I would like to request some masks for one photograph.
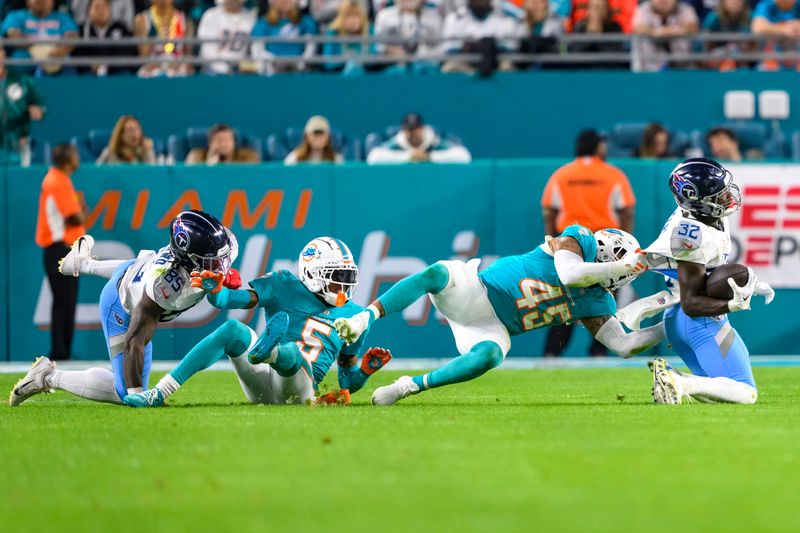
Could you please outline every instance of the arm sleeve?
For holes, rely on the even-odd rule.
[[[629,333],[626,333],[620,322],[612,316],[597,332],[595,336],[596,340],[611,350],[626,359],[642,352],[664,340],[665,334],[663,321],[653,326]]]
[[[356,392],[364,386],[370,377],[363,372],[358,364],[351,367],[344,367],[340,365],[338,368],[338,384],[341,389],[348,389],[351,394]]]
[[[430,158],[432,162],[443,163],[469,163],[471,160],[471,155],[467,149],[462,146],[456,145],[440,150],[435,150],[430,153]]]
[[[378,146],[370,151],[367,158],[367,162],[371,164],[398,163],[406,163],[410,161],[410,153],[403,150],[394,150],[386,146]]]
[[[564,229],[560,237],[572,237],[578,242],[581,248],[583,255],[582,259],[587,262],[594,262],[597,254],[597,244],[593,233],[586,227],[579,225],[570,225]]]
[[[247,290],[229,289],[224,287],[216,293],[209,293],[206,298],[212,306],[221,309],[247,309],[250,303],[251,298],[250,293],[256,291]]]
[[[600,263],[602,262],[586,262],[579,256],[573,252],[566,250],[557,250],[554,255],[554,264],[560,281],[565,285],[571,287],[588,287],[615,277],[621,276],[627,273],[623,263],[619,261]]]
[[[8,14],[2,25],[2,35],[6,35],[10,29],[21,29],[21,24],[20,17],[18,12],[15,11]]]
[[[274,297],[274,289],[273,284],[275,280],[276,276],[280,275],[280,271],[266,274],[266,275],[255,279],[249,282],[250,286],[256,294],[258,298],[258,305],[262,307],[266,307]]]

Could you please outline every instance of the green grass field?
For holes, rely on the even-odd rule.
[[[800,478],[800,368],[757,368],[761,396],[756,406],[707,405],[659,406],[650,403],[648,372],[643,369],[495,371],[475,382],[425,393],[385,409],[369,405],[370,390],[400,375],[396,372],[380,372],[350,407],[248,406],[232,372],[209,372],[197,376],[162,409],[137,410],[82,401],[63,392],[38,397],[15,409],[0,405],[0,526],[3,530],[122,531],[543,531],[737,531],[800,530],[797,483]],[[18,376],[0,375],[0,390],[8,391]]]

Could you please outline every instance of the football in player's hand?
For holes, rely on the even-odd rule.
[[[731,263],[715,268],[708,276],[706,282],[706,295],[712,298],[720,300],[729,300],[734,296],[731,288],[728,283],[728,278],[732,278],[738,286],[743,286],[747,283],[749,275],[747,267],[741,264]]]

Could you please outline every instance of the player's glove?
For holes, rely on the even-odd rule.
[[[191,274],[191,283],[192,287],[201,289],[212,294],[219,292],[222,288],[226,276],[220,272],[213,272],[205,270],[203,271],[193,271]]]
[[[764,302],[767,306],[774,300],[775,292],[767,282],[757,281],[753,293],[754,295],[763,296],[764,298]]]
[[[645,272],[649,267],[647,260],[647,254],[642,250],[637,248],[635,251],[630,252],[623,257],[620,261],[626,272],[626,274],[639,274]]]
[[[349,389],[339,389],[320,396],[317,399],[317,403],[331,405],[349,405],[351,401]]]
[[[222,285],[226,288],[235,290],[241,288],[243,284],[241,278],[240,273],[235,268],[230,268],[225,277]]]
[[[728,283],[733,292],[733,296],[728,303],[729,312],[736,312],[750,309],[750,301],[758,282],[757,278],[752,269],[748,267],[749,276],[747,281],[744,286],[738,286],[733,278],[728,278]]]
[[[387,349],[378,347],[372,347],[363,356],[360,364],[360,368],[363,373],[370,376],[385,366],[392,358],[391,352]]]

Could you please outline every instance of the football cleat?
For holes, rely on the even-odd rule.
[[[157,386],[153,388],[139,393],[129,394],[124,397],[123,403],[131,407],[138,408],[159,407],[164,406],[165,400],[163,394]]]
[[[371,402],[375,405],[391,405],[408,396],[420,392],[419,387],[415,384],[410,376],[402,376],[396,380],[393,384],[377,388],[373,393]]]
[[[653,397],[655,403],[668,404],[679,404],[683,403],[685,397],[688,399],[681,382],[681,377],[678,373],[673,371],[661,357],[648,364],[653,372]]]
[[[289,317],[287,313],[283,312],[278,312],[268,320],[265,331],[253,346],[248,355],[248,359],[251,364],[269,363],[274,362],[275,358],[272,354],[273,349],[279,344],[287,330],[289,325]]]
[[[59,262],[58,268],[60,273],[64,275],[71,275],[77,278],[80,274],[83,263],[92,259],[91,253],[94,245],[94,239],[89,235],[83,235],[73,242],[70,252],[63,258]]]
[[[334,326],[340,338],[348,345],[355,343],[362,334],[369,326],[372,313],[369,311],[363,311],[349,318],[340,318],[334,321]]]
[[[49,393],[54,392],[47,382],[47,378],[53,371],[56,365],[47,357],[37,357],[27,374],[16,383],[10,394],[9,401],[10,406],[18,406],[30,397],[40,393]]]

